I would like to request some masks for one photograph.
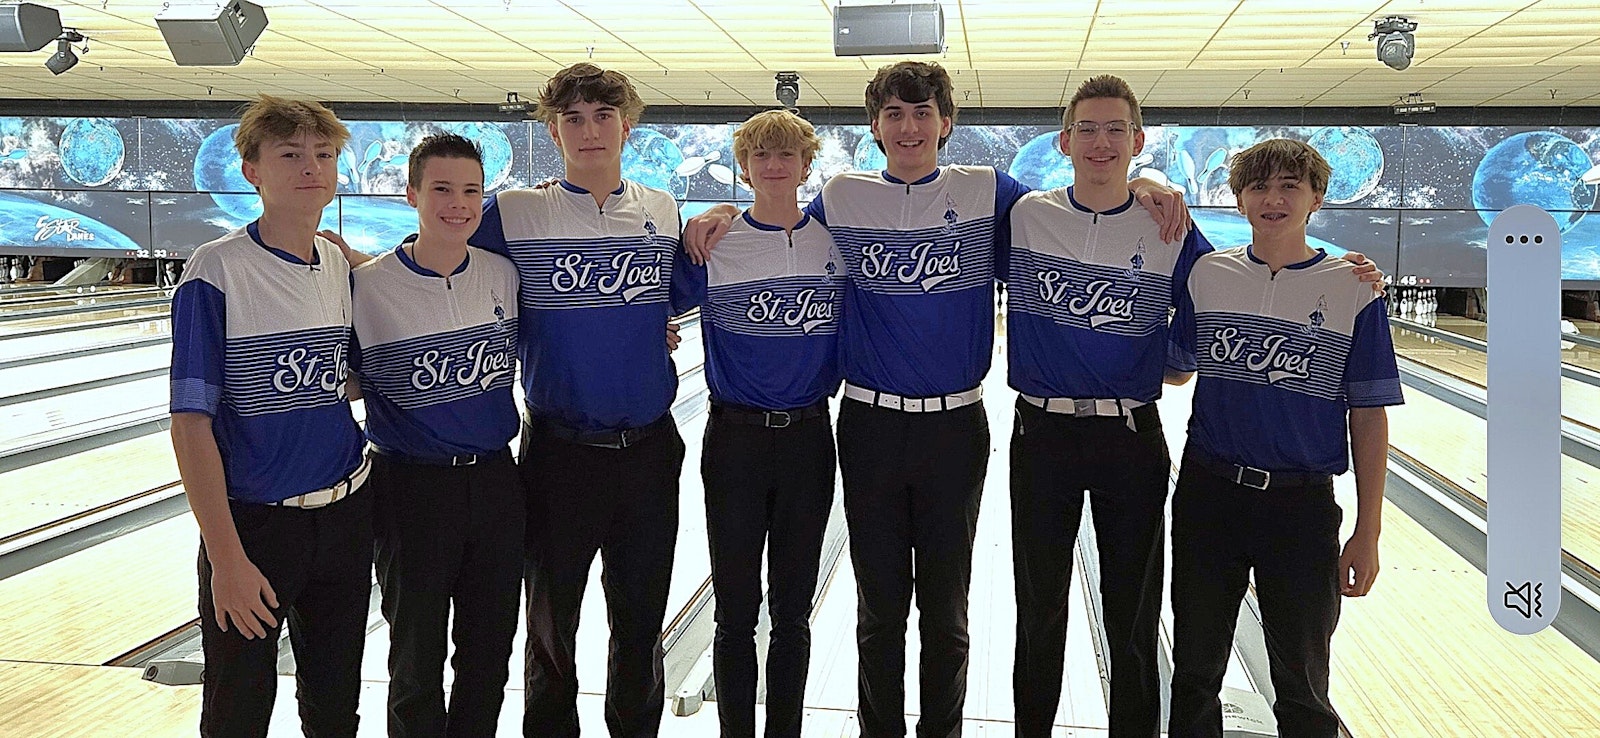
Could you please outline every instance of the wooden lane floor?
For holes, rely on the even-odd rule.
[[[170,305],[162,304],[126,308],[104,307],[74,313],[0,322],[0,339],[10,335],[35,331],[39,329],[58,329],[69,324],[107,320],[131,317],[148,317],[152,319],[170,319]]]
[[[1487,384],[1487,354],[1476,349],[1457,345],[1396,326],[1391,329],[1396,354],[1452,375],[1481,388]],[[1562,377],[1562,415],[1573,422],[1592,427],[1600,427],[1600,387],[1578,380]],[[1563,351],[1563,360],[1576,365],[1593,364],[1600,369],[1600,353],[1578,346],[1581,351],[1573,349]]]
[[[76,305],[89,306],[121,301],[167,296],[169,292],[164,289],[153,287],[145,287],[137,289],[121,290],[114,292],[81,293],[77,294],[69,293],[22,296],[7,300],[0,300],[0,314],[11,312]]]
[[[1559,736],[1600,735],[1600,664],[1552,628],[1534,636],[1514,636],[1499,629],[1485,607],[1486,576],[1396,506],[1386,500],[1380,544],[1381,573],[1368,597],[1343,599],[1339,626],[1334,638],[1330,692],[1334,707],[1355,736],[1427,737],[1432,736]],[[1437,459],[1448,453],[1476,464],[1480,495],[1484,449],[1481,434],[1473,447],[1470,432],[1458,433],[1460,425],[1482,422],[1462,411],[1406,388],[1407,405],[1389,408],[1391,444],[1403,450]],[[1168,388],[1160,408],[1170,445],[1181,447],[1192,387]],[[1336,497],[1345,512],[1340,541],[1346,540],[1354,528],[1356,497],[1352,472],[1336,477]],[[1572,524],[1570,504],[1564,523],[1564,536]],[[1455,474],[1445,474],[1464,486],[1467,482]]]
[[[156,738],[193,736],[198,725],[201,687],[168,687],[141,680],[141,669],[131,668],[9,661],[0,662],[0,716],[0,735],[32,738],[123,738],[127,737]]]
[[[1488,341],[1486,322],[1450,315],[1438,315],[1423,324],[1481,341]],[[1600,373],[1600,351],[1592,347],[1570,341],[1563,341],[1561,354],[1563,363]]]
[[[130,292],[155,289],[154,285],[142,284],[118,285],[100,284],[82,286],[52,287],[41,285],[9,285],[0,285],[0,306],[36,298],[82,296],[113,296]]]
[[[0,539],[41,527],[177,481],[179,476],[168,432],[161,432],[87,451],[0,474],[0,527]]]
[[[1415,389],[1405,387],[1406,404],[1389,410],[1391,444],[1482,500],[1487,500],[1487,427],[1485,421]],[[1600,471],[1570,457],[1562,457],[1562,545],[1565,550],[1592,566],[1600,566]]]
[[[89,665],[101,665],[196,618],[198,529],[191,515],[182,515],[107,541],[0,581],[0,660]]]
[[[123,422],[142,422],[166,416],[168,405],[169,383],[164,365],[147,370],[156,374],[104,386],[91,386],[87,389],[0,406],[0,453],[26,448],[32,448],[109,429]]]
[[[144,338],[171,337],[171,322],[168,314],[163,312],[146,320],[128,323],[119,323],[96,328],[84,328],[68,331],[44,333],[12,338],[0,337],[0,357],[6,360],[43,356],[49,354],[108,345]]]

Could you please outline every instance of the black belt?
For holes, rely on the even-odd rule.
[[[721,419],[740,424],[753,425],[777,429],[786,428],[797,422],[828,415],[828,401],[824,399],[810,406],[786,411],[763,410],[711,401],[711,413]]]
[[[374,446],[370,446],[372,453],[400,462],[417,465],[457,467],[473,466],[500,457],[510,458],[511,453],[509,448],[492,453],[480,454],[466,454],[447,457],[429,458],[422,458],[389,452]]]
[[[1190,451],[1183,458],[1183,464],[1194,464],[1212,474],[1239,485],[1260,490],[1272,488],[1307,487],[1331,485],[1332,479],[1331,475],[1314,473],[1271,471],[1233,464]]]
[[[645,426],[619,430],[585,431],[566,426],[549,419],[539,419],[537,427],[545,433],[556,438],[582,445],[606,448],[621,449],[636,445],[650,436],[661,430],[672,427],[675,422],[670,411]]]

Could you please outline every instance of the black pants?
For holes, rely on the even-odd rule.
[[[821,550],[834,490],[836,453],[828,415],[801,420],[785,428],[770,428],[733,422],[714,407],[705,434],[702,463],[717,624],[713,655],[721,733],[724,738],[754,736],[757,662],[754,638],[761,601],[761,571],[763,548],[767,549],[771,629],[766,668],[766,737],[799,737],[809,659],[811,602],[816,588]]]
[[[982,403],[940,412],[906,413],[847,399],[840,404],[839,451],[852,560],[858,587],[858,715],[863,738],[905,736],[904,701],[905,631],[914,589],[919,614],[921,715],[916,734],[926,738],[959,736],[966,690],[969,641],[967,608],[973,546],[990,439]]]
[[[246,555],[271,585],[280,605],[271,612],[279,624],[263,638],[247,639],[232,624],[226,633],[218,629],[212,594],[212,570],[203,541],[198,555],[199,607],[205,663],[200,731],[202,736],[266,736],[277,686],[279,628],[287,621],[296,662],[296,692],[303,732],[310,738],[348,737],[357,734],[360,675],[372,581],[372,495],[365,488],[331,505],[311,510],[230,502],[231,513]]]
[[[388,727],[390,737],[493,736],[503,700],[511,649],[519,615],[526,500],[509,450],[471,466],[451,467],[419,464],[375,455],[370,483],[375,498],[376,570],[382,593],[383,612],[390,625]],[[447,711],[442,683],[448,640],[454,640],[454,680]],[[454,604],[453,639],[448,632]]]
[[[1164,513],[1170,463],[1154,404],[1136,409],[1137,432],[1120,417],[1074,417],[1046,412],[1018,398],[1010,451],[1013,555],[1018,618],[1013,679],[1017,736],[1049,736],[1060,699],[1074,546],[1087,489],[1096,533],[1105,630],[1110,652],[1110,735],[1117,737],[1159,735],[1160,709],[1157,632],[1161,606],[1164,553]]]
[[[537,428],[524,427],[520,468],[528,495],[527,557],[528,627],[524,729],[525,738],[559,738],[579,735],[576,701],[578,685],[574,656],[581,604],[594,557],[598,551],[603,561],[602,579],[611,630],[605,704],[606,723],[614,738],[655,736],[665,704],[662,635],[678,526],[679,478],[686,448],[674,425],[670,425],[623,449],[588,446],[564,440]]]
[[[1173,559],[1174,665],[1169,731],[1173,738],[1222,736],[1220,693],[1239,610],[1253,568],[1276,701],[1274,707],[1280,735],[1287,738],[1336,736],[1338,721],[1328,697],[1330,643],[1341,610],[1337,568],[1340,547],[1338,536],[1342,513],[1334,499],[1331,483],[1259,490],[1235,484],[1193,464],[1184,463],[1173,503]]]

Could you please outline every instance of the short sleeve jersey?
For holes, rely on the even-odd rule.
[[[989,370],[993,341],[996,263],[1010,239],[1003,235],[1011,208],[1028,189],[1012,178],[989,167],[946,166],[915,182],[902,181],[884,172],[851,172],[832,176],[807,211],[829,227],[847,272],[841,349],[844,379],[865,388],[912,397],[929,397],[964,391],[977,386]]]
[[[203,413],[211,417],[230,498],[257,504],[272,503],[334,485],[355,471],[361,462],[363,442],[346,394],[351,330],[350,269],[336,246],[317,237],[311,263],[265,245],[254,223],[199,247],[188,261],[173,300],[173,348],[170,411]]]
[[[473,248],[451,275],[440,275],[415,263],[402,246],[353,270],[356,344],[352,365],[359,375],[367,410],[367,438],[381,451],[426,461],[506,450],[519,425],[512,392],[516,369],[517,323],[517,280],[515,268],[504,257]]]
[[[1123,399],[1147,402],[1158,399],[1169,358],[1169,317],[1196,259],[1213,248],[1195,228],[1177,245],[1161,241],[1159,225],[1129,198],[1122,206],[1099,213],[1076,201],[1072,187],[1027,193],[1016,205],[1011,214],[1011,246],[1007,280],[1007,338],[1010,386],[1022,393],[1039,397]]]
[[[707,355],[707,380],[714,400],[765,410],[787,410],[810,406],[835,393],[839,384],[838,349],[839,319],[846,282],[828,230],[807,215],[791,230],[757,221],[746,212],[736,219],[705,265],[686,269],[684,307],[701,304]]]
[[[1181,368],[1198,370],[1188,440],[1212,458],[1266,470],[1340,474],[1348,469],[1348,408],[1399,405],[1403,399],[1384,302],[1351,274],[1351,263],[1320,251],[1308,260],[1282,268],[1276,275],[1245,246],[1209,254],[1197,260],[1175,319]]]
[[[498,193],[487,200],[481,225],[469,243],[510,258],[519,274],[518,348],[528,411],[533,415],[585,432],[643,427],[665,415],[676,393],[677,376],[664,339],[675,256],[680,241],[681,223],[676,201],[667,193],[626,180],[599,205],[588,191],[566,182],[540,190],[511,190]]]

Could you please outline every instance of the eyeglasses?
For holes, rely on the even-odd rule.
[[[1130,121],[1113,121],[1102,123],[1091,121],[1077,121],[1069,124],[1068,128],[1075,134],[1091,139],[1103,131],[1110,141],[1120,141],[1126,139],[1130,133],[1138,128]]]

